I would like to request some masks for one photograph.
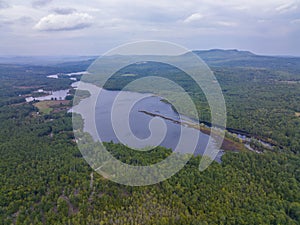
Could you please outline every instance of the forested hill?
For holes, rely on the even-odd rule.
[[[214,49],[216,50],[198,51],[194,51],[194,53],[204,60],[207,64],[211,66],[226,67],[243,67],[262,68],[292,72],[296,72],[300,70],[300,57],[286,56],[269,56],[257,55],[248,51],[230,50],[226,50]]]
[[[244,58],[248,58],[257,56],[253,53],[248,51],[242,51],[234,49],[230,50],[214,49],[210,49],[212,50],[198,50],[192,51],[199,56],[204,60],[218,60],[225,59]]]

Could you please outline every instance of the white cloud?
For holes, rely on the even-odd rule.
[[[91,26],[93,22],[93,17],[86,13],[73,13],[71,14],[51,14],[47,16],[42,18],[34,27],[36,29],[42,31],[53,31],[72,30],[76,30],[85,28]]]
[[[289,11],[296,10],[298,7],[297,3],[292,1],[293,2],[286,3],[279,6],[274,10],[278,11],[280,13],[284,13]]]
[[[195,13],[191,15],[184,20],[184,23],[189,23],[199,21],[204,18],[204,15],[203,15],[199,13]]]
[[[227,27],[234,27],[238,25],[236,22],[222,21],[218,21],[214,24]]]

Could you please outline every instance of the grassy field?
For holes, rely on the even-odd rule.
[[[42,101],[34,104],[34,106],[38,108],[40,113],[46,114],[50,114],[55,109],[65,109],[67,105],[68,106],[70,101],[64,100],[60,101]]]

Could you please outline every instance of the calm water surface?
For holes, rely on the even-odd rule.
[[[95,112],[96,132],[90,132],[92,124],[85,121],[85,131],[92,133],[93,139],[99,139],[103,142],[108,142],[112,141],[116,143],[124,143],[133,148],[140,148],[160,145],[174,150],[178,144],[181,132],[185,133],[185,141],[181,143],[179,152],[193,153],[194,143],[195,141],[196,148],[194,154],[197,155],[203,153],[208,142],[209,136],[203,133],[198,130],[180,125],[168,120],[157,117],[153,117],[140,112],[142,110],[157,114],[180,121],[180,115],[174,111],[170,105],[162,102],[162,98],[149,94],[145,94],[123,91],[112,91],[101,89],[100,93],[96,102]],[[83,118],[91,114],[88,106],[90,103],[89,98],[81,101],[80,105],[73,107],[73,111],[83,114]],[[132,105],[129,115],[129,120],[126,114],[129,105]],[[215,160],[219,162],[223,153],[221,151]],[[126,128],[129,123],[129,130]],[[122,96],[118,101],[118,96]],[[149,124],[151,128],[152,132],[150,131]],[[135,141],[139,139],[142,141]]]

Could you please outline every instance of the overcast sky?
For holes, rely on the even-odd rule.
[[[143,0],[20,0],[0,0],[0,55],[99,55],[118,45],[139,40],[156,40],[171,41],[191,49],[209,49],[216,48],[249,50],[259,54],[284,55],[300,55],[300,7],[299,0],[153,0],[149,1]]]

